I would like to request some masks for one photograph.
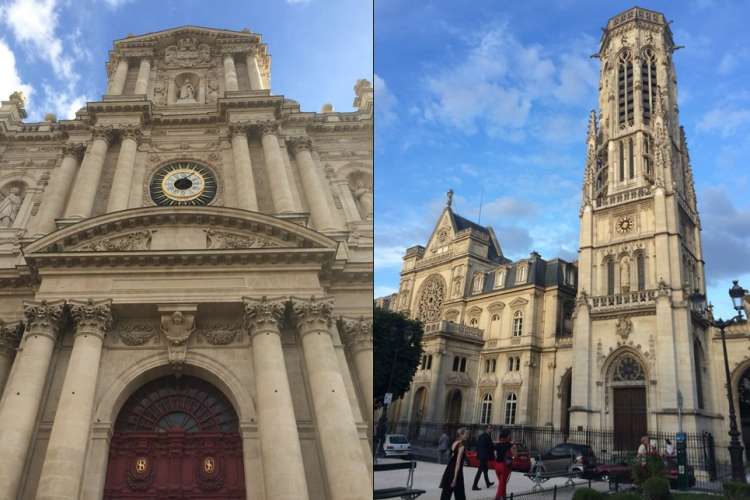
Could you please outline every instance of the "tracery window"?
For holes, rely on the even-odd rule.
[[[638,252],[636,256],[637,285],[637,289],[640,291],[645,290],[646,287],[645,282],[645,257],[643,252]]]
[[[484,395],[481,405],[480,420],[480,424],[488,424],[491,422],[492,408],[492,395],[488,393]]]
[[[522,311],[518,310],[514,312],[513,319],[513,325],[512,332],[514,337],[520,337],[523,333],[523,315]]]
[[[657,88],[656,59],[653,49],[649,47],[642,52],[641,73],[642,103],[643,122],[648,124],[652,113],[655,107],[656,91]]]
[[[506,396],[505,407],[505,417],[504,421],[505,425],[514,425],[516,420],[517,402],[517,397],[515,393],[510,393]]]
[[[614,259],[610,258],[605,262],[606,270],[606,279],[607,295],[614,295],[615,291],[615,264]]]
[[[422,286],[422,290],[420,296],[418,310],[418,318],[423,322],[431,322],[438,321],[440,316],[440,310],[445,294],[445,287],[444,282],[440,276],[434,275],[427,279]]]
[[[631,53],[625,50],[620,53],[618,60],[618,124],[623,127],[633,124],[633,66]]]
[[[629,179],[633,179],[635,175],[634,156],[634,143],[632,137],[628,141],[628,161]]]
[[[624,157],[625,159],[624,150],[624,145],[622,141],[619,141],[619,180],[624,182],[625,174],[625,166]]]
[[[641,364],[632,354],[622,354],[614,365],[612,373],[612,380],[615,382],[624,382],[641,381],[645,380],[645,374]]]

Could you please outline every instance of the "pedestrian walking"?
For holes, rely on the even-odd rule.
[[[478,436],[476,449],[479,466],[473,482],[472,490],[480,490],[478,483],[481,475],[483,472],[487,489],[494,485],[489,479],[488,472],[488,464],[490,459],[494,457],[494,444],[491,435],[493,427],[488,425],[483,433]]]
[[[465,500],[466,498],[463,474],[463,468],[465,445],[466,438],[468,433],[464,427],[458,429],[456,438],[451,447],[451,457],[449,462],[446,467],[439,486],[442,490],[440,500],[451,500],[452,496],[456,500]]]
[[[501,432],[499,441],[495,447],[495,470],[498,480],[498,485],[495,500],[504,500],[507,493],[507,486],[512,470],[512,464],[514,456],[517,452],[517,448],[512,443],[510,437],[510,431],[504,428]]]
[[[668,457],[674,457],[675,455],[675,449],[673,444],[669,438],[665,439],[666,443],[666,448],[665,455]]]
[[[439,463],[443,464],[446,456],[450,450],[450,439],[445,429],[439,438],[437,447],[439,455]]]

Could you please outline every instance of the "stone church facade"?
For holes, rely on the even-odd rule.
[[[608,20],[596,58],[601,62],[599,112],[592,112],[589,122],[581,208],[578,262],[545,261],[535,254],[517,263],[505,260],[492,230],[463,220],[447,207],[426,247],[411,247],[405,254],[398,296],[381,299],[381,304],[425,321],[425,356],[408,394],[392,408],[392,417],[403,422],[461,422],[553,426],[557,428],[613,429],[629,447],[647,432],[712,432],[720,445],[729,439],[723,356],[718,333],[690,308],[689,295],[696,289],[705,294],[704,262],[701,245],[701,227],[684,129],[680,126],[677,102],[677,80],[672,55],[676,49],[669,24],[661,13],[635,7]],[[746,443],[750,442],[750,330],[745,323],[732,328],[729,343],[732,383]]]
[[[336,112],[327,104],[319,113],[302,111],[297,101],[272,93],[270,55],[259,34],[189,26],[116,40],[107,64],[109,88],[101,100],[89,103],[70,120],[26,123],[22,96],[15,94],[0,106],[0,453],[0,499],[204,498],[249,499],[363,499],[371,497],[371,446],[367,431],[372,421],[372,86],[364,79],[355,84],[354,112]]]

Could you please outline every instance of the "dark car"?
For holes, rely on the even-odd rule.
[[[597,467],[598,476],[602,479],[611,483],[632,483],[632,475],[631,466],[624,463],[618,464],[602,464]],[[663,471],[664,476],[668,479],[672,488],[678,488],[678,477],[679,469],[675,457],[666,456],[662,457],[665,467]],[[693,487],[696,482],[694,467],[688,464],[685,469],[688,481],[688,487]]]
[[[530,472],[534,474],[538,473],[542,475],[562,475],[577,474],[583,477],[597,477],[597,461],[593,450],[590,446],[586,445],[570,443],[561,443],[550,449],[545,453],[539,457],[532,467]]]
[[[513,460],[511,467],[513,471],[522,472],[527,472],[530,470],[531,466],[530,454],[527,448],[522,445],[516,443],[517,453]],[[474,450],[470,450],[465,452],[466,465],[473,467],[479,467],[479,460],[477,456],[477,452]],[[495,466],[495,461],[491,458],[488,462],[488,467],[493,470]]]

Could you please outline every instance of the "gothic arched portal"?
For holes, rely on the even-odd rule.
[[[617,354],[609,366],[607,379],[608,385],[611,390],[611,413],[614,417],[612,422],[615,439],[615,448],[619,450],[631,449],[638,443],[640,438],[647,434],[647,414],[646,373],[642,363],[636,355],[628,350]]]
[[[226,397],[214,386],[199,378],[185,375],[180,377],[166,376],[147,383],[130,396],[118,414],[111,443],[104,495],[105,500],[175,498],[187,499],[210,498],[218,500],[245,499],[245,487],[241,438],[239,433],[237,413]]]

